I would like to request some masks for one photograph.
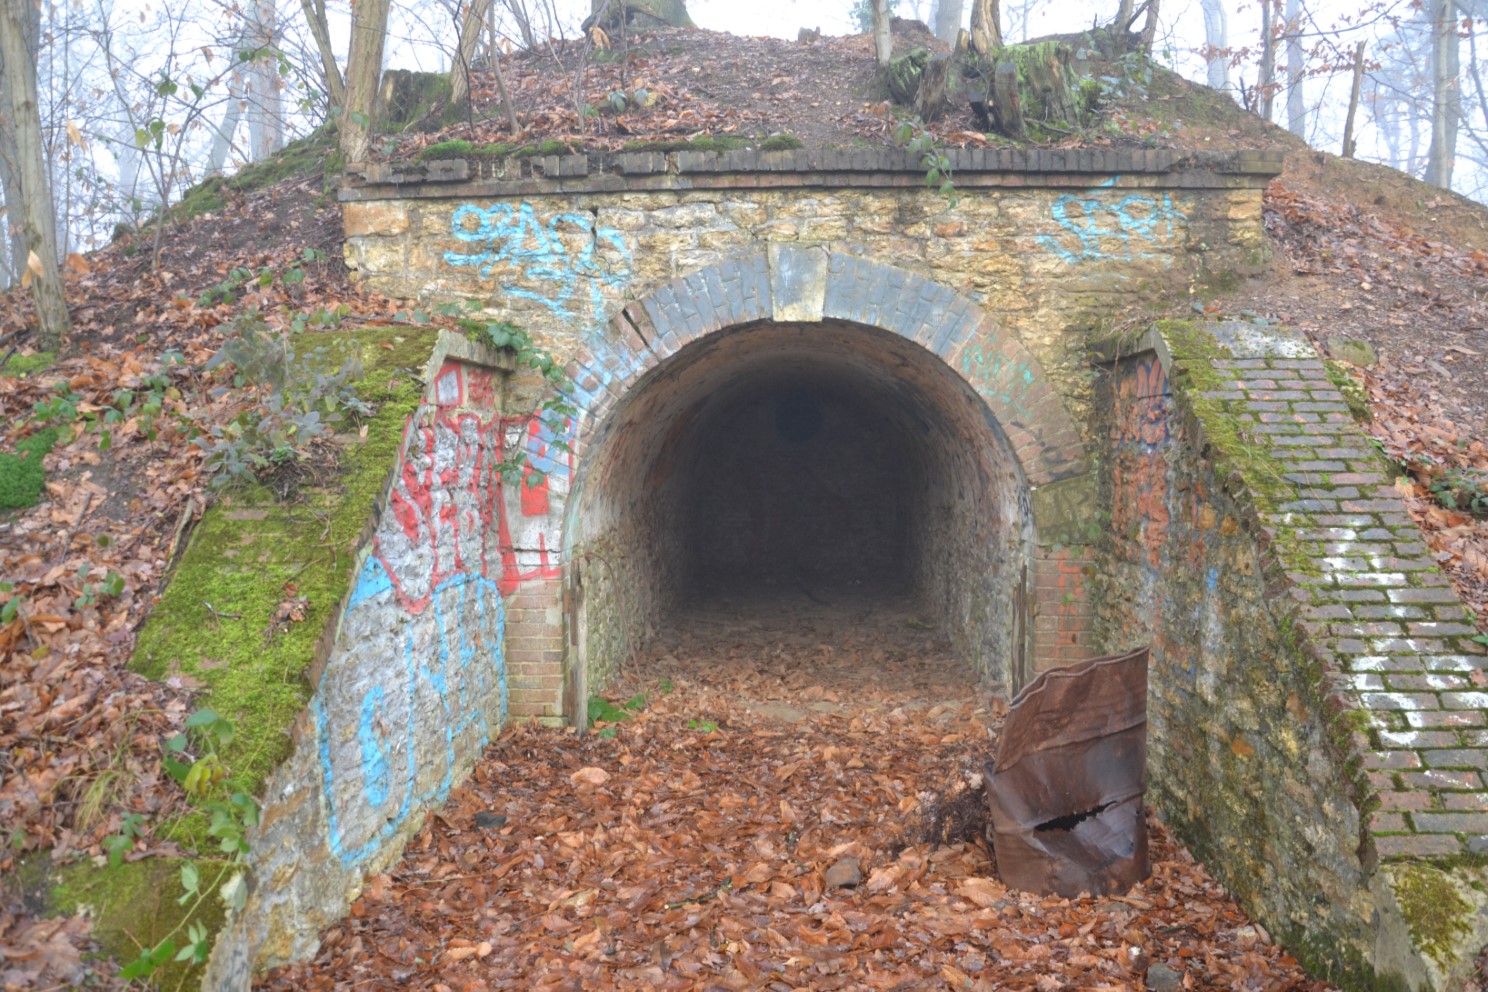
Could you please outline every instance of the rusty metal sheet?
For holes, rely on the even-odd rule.
[[[1146,701],[1148,648],[1123,655],[1100,657],[1042,674],[1019,693],[1011,704],[995,759],[984,770],[998,875],[1012,888],[1070,898],[1084,892],[1099,895],[1122,892],[1149,874],[1148,847],[1143,808],[1146,779]]]

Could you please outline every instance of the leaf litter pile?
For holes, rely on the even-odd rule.
[[[945,790],[990,754],[1004,708],[976,691],[938,636],[901,608],[826,608],[804,601],[774,608],[768,620],[724,605],[695,613],[667,633],[600,706],[596,733],[517,727],[491,745],[469,781],[427,822],[392,872],[373,877],[345,920],[325,932],[315,961],[275,971],[262,985],[267,989],[406,988],[459,992],[481,989],[998,989],[1019,990],[1168,988],[1321,990],[1153,819],[1153,877],[1119,898],[1061,900],[1016,893],[996,881],[985,841],[973,830],[942,844],[926,841]]]

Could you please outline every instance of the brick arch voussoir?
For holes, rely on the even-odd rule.
[[[1008,439],[1031,485],[1040,486],[1085,472],[1086,454],[1078,432],[1037,358],[970,299],[951,288],[909,270],[823,248],[780,245],[769,250],[733,257],[668,281],[622,309],[606,326],[606,354],[585,351],[569,368],[576,403],[593,429],[603,425],[635,380],[690,343],[732,326],[763,320],[817,321],[837,318],[884,329],[912,340],[941,358],[979,395]]]

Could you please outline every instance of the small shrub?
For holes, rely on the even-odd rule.
[[[319,348],[301,351],[298,334],[274,332],[255,309],[236,317],[231,335],[206,367],[209,371],[228,363],[234,368],[233,385],[266,387],[259,403],[224,424],[217,424],[195,442],[205,449],[213,485],[257,481],[271,485],[282,497],[295,487],[313,446],[349,415],[361,419],[372,412],[352,387],[363,375],[360,360],[354,356],[345,360],[335,371],[325,371],[334,364]]]

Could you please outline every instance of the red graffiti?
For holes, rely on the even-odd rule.
[[[550,552],[549,532],[559,524],[550,517],[550,471],[538,486],[521,485],[521,492],[509,500],[500,465],[508,442],[525,435],[535,439],[536,429],[527,417],[501,418],[489,412],[496,392],[489,372],[465,368],[451,361],[436,376],[431,403],[421,406],[405,428],[404,454],[389,500],[389,515],[374,537],[374,553],[388,576],[400,606],[412,614],[422,613],[440,584],[458,574],[477,574],[495,581],[503,594],[509,594],[527,580],[557,577],[562,569]],[[548,444],[529,442],[529,447],[548,465]],[[513,529],[507,503],[515,501],[522,525]],[[565,481],[572,474],[572,455],[562,466]],[[524,484],[535,468],[524,468]]]

